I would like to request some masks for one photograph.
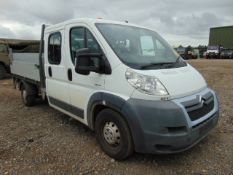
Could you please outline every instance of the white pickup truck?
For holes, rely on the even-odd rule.
[[[175,153],[189,149],[201,140],[216,126],[219,116],[219,104],[215,92],[209,88],[200,73],[187,63],[153,30],[127,23],[97,19],[74,19],[56,25],[48,26],[43,25],[42,29],[40,53],[36,54],[29,53],[17,54],[12,53],[11,68],[14,83],[21,91],[23,101],[25,105],[30,106],[34,105],[37,98],[47,99],[50,106],[76,119],[86,125],[96,133],[97,140],[104,152],[117,160],[125,159],[135,151],[142,153]]]

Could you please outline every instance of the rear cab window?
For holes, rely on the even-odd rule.
[[[62,41],[62,37],[60,32],[58,32],[50,34],[48,42],[48,60],[50,64],[54,64],[59,65],[61,61],[61,49]]]

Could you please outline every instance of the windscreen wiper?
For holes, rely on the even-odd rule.
[[[140,66],[141,69],[144,69],[152,67],[162,66],[167,65],[171,65],[175,63],[173,62],[162,62],[160,63],[151,63]]]

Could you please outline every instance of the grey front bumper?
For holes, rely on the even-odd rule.
[[[171,153],[180,152],[185,150],[195,145],[208,134],[211,129],[215,127],[218,121],[219,115],[219,105],[218,100],[216,95],[213,91],[208,88],[198,93],[194,94],[190,96],[169,101],[153,101],[133,99],[128,100],[125,104],[122,109],[122,113],[126,116],[133,138],[135,146],[135,151],[143,153]],[[206,114],[196,119],[191,119],[184,104],[194,101],[198,98],[206,95],[207,94],[211,94],[213,98],[213,108]]]

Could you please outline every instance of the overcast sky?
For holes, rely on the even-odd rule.
[[[0,38],[36,39],[39,39],[40,35],[40,27],[42,23],[53,24],[61,22],[69,19],[83,17],[90,17],[92,18],[101,17],[105,19],[118,20],[122,21],[127,20],[132,23],[134,23],[152,28],[160,34],[173,46],[184,45],[191,45],[208,44],[209,27],[212,27],[226,25],[233,25],[233,0],[116,0],[114,1],[106,0],[28,0],[0,0]]]

